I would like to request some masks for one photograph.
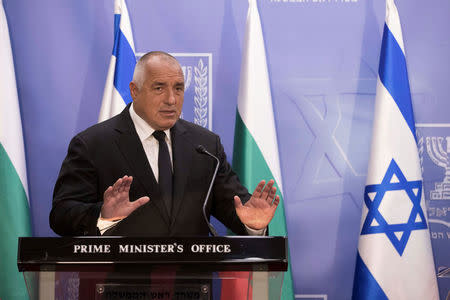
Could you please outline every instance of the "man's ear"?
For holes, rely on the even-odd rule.
[[[134,82],[130,82],[129,86],[130,90],[130,93],[133,100],[135,99],[138,92],[138,88],[136,84]]]

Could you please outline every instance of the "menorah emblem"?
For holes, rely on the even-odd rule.
[[[445,138],[446,142],[446,149],[443,148],[444,137],[426,137],[426,144],[427,152],[434,163],[439,166],[445,169],[445,176],[442,182],[435,183],[435,190],[430,191],[430,200],[450,200],[450,158],[449,160],[450,152],[450,137],[448,136]]]

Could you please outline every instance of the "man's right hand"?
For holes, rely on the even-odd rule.
[[[145,204],[150,200],[149,197],[145,196],[138,199],[136,201],[130,202],[129,197],[129,192],[133,177],[126,175],[116,181],[113,186],[109,186],[104,193],[103,200],[103,205],[101,209],[101,218],[110,220],[113,219],[121,219],[126,218],[130,214],[136,209]]]

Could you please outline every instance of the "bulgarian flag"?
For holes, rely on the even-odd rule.
[[[0,1],[0,235],[1,239],[0,246],[0,299],[28,299],[28,296],[23,276],[18,272],[17,261],[18,237],[31,235],[31,229],[30,222],[25,159],[20,112],[17,93],[13,60],[6,17],[1,0]]]
[[[264,43],[259,14],[256,0],[249,0],[249,8],[247,18],[240,78],[240,82],[236,118],[233,160],[233,168],[238,175],[241,181],[250,191],[254,190],[261,179],[269,180],[274,178],[280,200],[276,213],[269,225],[269,234],[273,236],[287,236],[282,190],[282,186],[277,139],[266,59]],[[222,284],[222,299],[246,299],[247,295],[252,295],[254,299],[262,299],[256,294],[261,291],[251,287],[245,288],[245,284],[238,283],[233,285],[225,280]],[[284,277],[281,300],[294,299],[290,266]],[[274,291],[269,285],[268,290],[268,296],[274,296],[280,293],[279,289]]]

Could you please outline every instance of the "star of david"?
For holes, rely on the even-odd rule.
[[[361,235],[384,233],[388,238],[401,257],[405,249],[412,231],[417,230],[426,229],[427,226],[423,210],[420,205],[422,190],[422,180],[412,181],[408,181],[394,159],[392,159],[381,183],[379,184],[369,185],[365,186],[364,201],[368,208],[368,212],[362,228]],[[378,209],[387,191],[396,191],[398,190],[404,190],[412,202],[413,206],[406,223],[396,224],[388,224],[386,220]],[[375,195],[372,201],[369,194]],[[403,214],[406,212],[398,212]]]

